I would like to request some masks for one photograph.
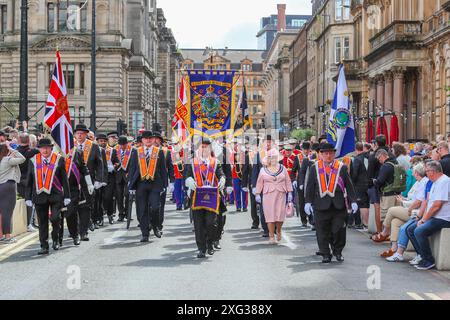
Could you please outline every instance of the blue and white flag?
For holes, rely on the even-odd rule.
[[[328,142],[334,145],[337,151],[336,156],[337,158],[341,158],[355,151],[356,144],[355,139],[355,130],[354,121],[350,105],[349,93],[343,65],[341,65],[339,72],[339,76],[330,115],[330,119],[327,132],[327,136]]]

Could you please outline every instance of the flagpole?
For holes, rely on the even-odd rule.
[[[92,24],[91,47],[91,129],[94,133],[96,130],[96,117],[97,119],[96,110],[96,0],[91,0],[92,10]]]
[[[28,0],[21,0],[21,27],[20,50],[20,89],[19,120],[21,124],[24,121],[28,121]]]

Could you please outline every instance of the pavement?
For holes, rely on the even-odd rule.
[[[223,250],[205,260],[196,260],[196,247],[188,212],[176,212],[173,205],[167,207],[163,239],[152,237],[150,244],[139,244],[140,233],[134,220],[131,229],[127,232],[125,223],[107,226],[90,234],[91,241],[75,248],[68,238],[63,249],[46,257],[37,257],[39,247],[36,239],[21,241],[6,252],[4,247],[0,247],[0,300],[38,299],[51,300],[94,300],[127,300],[131,299],[158,300],[323,300],[450,300],[450,274],[436,271],[422,272],[405,264],[389,264],[378,256],[388,245],[374,245],[364,233],[349,229],[347,247],[344,253],[346,261],[341,264],[334,262],[330,265],[322,265],[320,257],[315,256],[317,246],[314,232],[301,229],[296,217],[286,222],[283,242],[276,246],[269,245],[267,239],[262,239],[260,231],[250,230],[251,222],[250,213],[228,212],[226,230],[222,243]]]

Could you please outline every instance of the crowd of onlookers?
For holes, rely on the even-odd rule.
[[[404,254],[410,242],[418,255],[409,263],[422,271],[435,268],[435,261],[430,248],[429,238],[444,228],[450,228],[450,134],[447,138],[439,137],[437,143],[424,143],[420,142],[413,144],[394,143],[391,147],[387,145],[385,136],[380,135],[370,144],[357,143],[356,156],[352,159],[351,172],[352,179],[358,196],[360,211],[355,219],[357,223],[356,228],[365,230],[369,224],[369,209],[372,204],[375,209],[375,221],[377,232],[372,236],[372,240],[377,243],[391,242],[391,247],[380,255],[390,262],[405,262]]]

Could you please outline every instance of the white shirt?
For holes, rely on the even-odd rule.
[[[428,212],[432,207],[434,202],[439,201],[443,201],[444,203],[441,209],[434,217],[435,218],[443,220],[450,222],[450,178],[444,175],[434,183],[430,192],[429,196],[428,207]]]

